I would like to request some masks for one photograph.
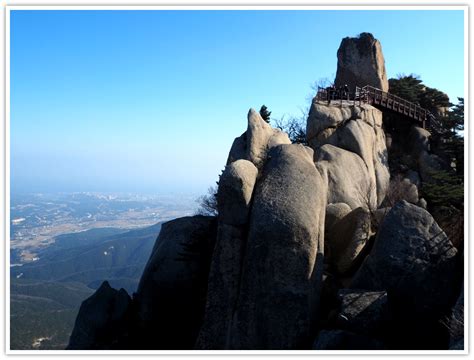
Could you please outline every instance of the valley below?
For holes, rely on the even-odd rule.
[[[37,194],[12,197],[11,215],[10,278],[10,341],[12,350],[60,350],[66,347],[81,303],[92,294],[104,280],[108,280],[113,287],[126,289],[129,293],[135,290],[163,222],[178,217],[195,213],[195,196],[148,196],[87,193],[68,194]]]

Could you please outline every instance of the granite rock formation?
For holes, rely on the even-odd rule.
[[[328,144],[338,147],[334,151],[341,152],[341,149],[351,153],[344,155],[337,156],[332,160],[336,163],[328,163],[330,168],[338,167],[342,157],[352,163],[350,172],[360,174],[367,179],[368,183],[362,190],[363,194],[358,195],[354,193],[350,194],[350,198],[359,197],[369,198],[364,203],[360,201],[356,202],[342,198],[327,197],[329,202],[345,202],[353,208],[362,206],[374,209],[384,200],[389,184],[390,175],[388,167],[388,155],[385,136],[382,126],[382,112],[370,105],[362,104],[345,103],[340,106],[331,106],[321,102],[314,97],[310,110],[307,122],[307,140],[310,146],[315,150],[315,161],[327,155],[327,149],[321,149],[324,145]],[[344,189],[338,189],[336,183],[330,187],[334,193],[341,193]],[[341,172],[348,168],[348,164],[341,164]],[[343,181],[344,177],[338,174],[337,178]],[[354,154],[359,160],[352,160]],[[340,188],[345,188],[345,184],[340,184]],[[353,182],[357,184],[358,180]]]
[[[462,287],[462,251],[457,250],[427,210],[428,204],[420,197],[425,182],[430,180],[430,173],[443,165],[430,149],[431,133],[416,127],[407,127],[403,146],[385,133],[383,112],[369,105],[345,101],[329,105],[314,98],[307,121],[307,146],[291,143],[286,133],[273,128],[253,108],[248,111],[246,131],[234,140],[217,191],[217,216],[194,216],[173,220],[163,225],[141,279],[137,293],[129,295],[123,290],[114,290],[106,282],[81,306],[68,349],[265,350],[391,350],[462,349],[464,345],[464,291]],[[338,53],[337,85],[372,85],[387,91],[388,85],[380,43],[372,35],[364,33],[357,38],[344,38]]]
[[[338,63],[335,84],[338,87],[347,84],[352,92],[357,86],[370,85],[388,92],[389,85],[385,67],[385,62],[382,50],[381,43],[369,33],[361,33],[358,37],[354,38],[347,37],[343,39],[338,50],[337,55]]]

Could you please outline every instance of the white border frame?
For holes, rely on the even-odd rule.
[[[469,72],[468,62],[469,58],[469,7],[465,5],[372,5],[368,4],[354,5],[222,5],[188,5],[183,3],[172,5],[61,5],[5,5],[5,48],[6,52],[5,67],[5,181],[5,256],[6,263],[5,284],[6,293],[5,302],[5,354],[10,355],[126,355],[228,355],[352,355],[439,355],[469,354],[469,305],[465,311],[464,332],[464,350],[437,350],[415,351],[404,350],[392,351],[332,351],[310,350],[287,351],[277,350],[195,350],[158,350],[154,351],[142,350],[93,351],[79,350],[10,350],[10,279],[9,275],[10,267],[10,123],[10,12],[21,10],[146,10],[248,10],[252,11],[259,10],[373,10],[459,10],[464,11],[464,93],[467,118],[465,122],[465,169],[468,169],[469,135],[469,88],[468,84]],[[470,288],[468,284],[469,272],[469,213],[468,190],[469,170],[465,175],[465,220],[464,224],[465,238],[465,247],[464,272],[465,304],[469,304],[469,296]]]

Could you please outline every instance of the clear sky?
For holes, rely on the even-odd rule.
[[[233,139],[245,131],[247,110],[266,104],[274,117],[299,113],[308,103],[312,83],[321,78],[334,78],[337,63],[336,52],[343,37],[370,32],[381,41],[389,77],[402,73],[419,75],[426,85],[437,88],[447,93],[453,102],[464,93],[463,12],[458,11],[208,11],[27,11],[11,11],[11,187],[13,192],[96,191],[162,193],[170,192],[201,193],[214,184],[224,166]]]

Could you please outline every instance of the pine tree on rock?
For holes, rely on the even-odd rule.
[[[264,105],[262,105],[259,112],[262,118],[268,123],[270,123],[270,121],[271,111],[268,111],[268,108]]]

